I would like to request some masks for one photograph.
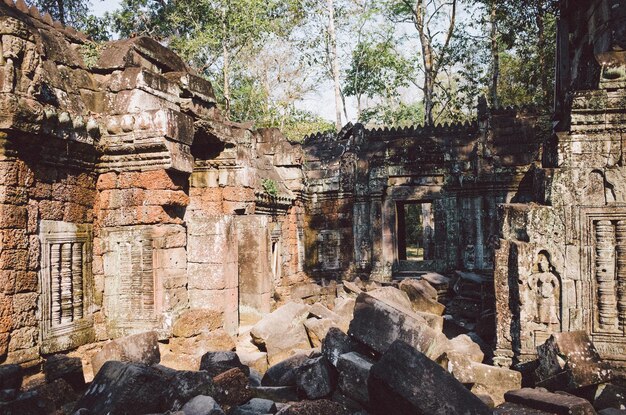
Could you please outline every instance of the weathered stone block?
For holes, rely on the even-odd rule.
[[[491,414],[491,410],[478,398],[469,391],[449,374],[425,355],[403,341],[395,341],[383,355],[379,362],[375,363],[370,371],[369,384],[369,395],[373,411],[377,414],[418,414],[422,415],[439,414],[455,415],[460,414]]]
[[[111,413],[157,413],[167,411],[165,396],[168,386],[168,381],[163,372],[158,369],[135,363],[125,363],[117,361],[107,361],[97,373],[89,388],[76,404],[75,409],[85,408],[95,415],[103,415]]]
[[[244,372],[247,377],[250,373],[250,369],[246,366],[242,364],[236,352],[210,352],[203,355],[200,364],[200,369],[208,372],[213,377],[234,368],[238,368]]]
[[[105,362],[113,360],[125,362],[141,363],[149,365],[159,363],[160,359],[160,353],[158,345],[158,337],[156,332],[146,332],[114,340],[108,343],[96,354],[92,358],[92,366],[94,373],[98,372]]]
[[[318,399],[332,395],[337,383],[337,374],[336,370],[324,356],[322,356],[305,361],[295,370],[296,374],[296,385],[299,391],[308,399]]]
[[[365,406],[369,405],[368,383],[369,373],[374,362],[367,357],[354,352],[350,352],[340,356],[337,363],[337,368],[339,372],[338,388],[343,394]]]
[[[437,332],[428,326],[425,320],[411,311],[401,311],[378,300],[363,292],[357,299],[355,308],[354,317],[350,324],[349,334],[372,349],[379,353],[384,353],[395,340],[403,340],[432,358],[436,358],[448,348],[448,340],[441,332]]]
[[[305,320],[304,324],[311,343],[313,347],[320,347],[323,340],[331,327],[337,327],[336,323],[329,319],[324,319],[310,318]]]
[[[262,386],[276,387],[285,386],[296,386],[296,379],[295,370],[309,359],[309,355],[302,353],[298,353],[278,363],[271,366],[264,375],[261,382]]]
[[[47,382],[52,382],[57,379],[63,379],[77,391],[82,391],[85,387],[85,379],[81,359],[69,357],[61,354],[57,354],[48,357],[45,361],[44,368],[45,377]]]
[[[276,404],[272,400],[256,398],[253,398],[247,403],[236,408],[232,413],[232,415],[246,415],[269,414],[275,414],[277,410]]]
[[[182,408],[182,412],[186,415],[225,415],[224,411],[221,408],[215,400],[211,396],[198,395],[185,404]]]
[[[364,352],[366,348],[355,341],[339,329],[334,327],[331,327],[328,332],[322,343],[321,349],[324,356],[336,367],[338,360],[341,355],[355,351]]]
[[[505,401],[552,413],[559,415],[595,415],[595,411],[589,402],[581,398],[572,395],[551,393],[544,390],[527,388],[523,388],[515,391],[510,391],[505,394]]]
[[[419,311],[426,312],[438,315],[442,315],[446,307],[438,302],[437,301],[437,290],[430,285],[426,280],[405,279],[399,284],[399,288],[406,293],[411,301],[414,310]]]
[[[231,407],[237,406],[249,401],[252,397],[249,387],[249,382],[248,378],[242,370],[238,368],[233,368],[214,377],[214,382],[216,386],[217,390],[214,396],[216,400],[224,409],[227,413]]]
[[[176,337],[192,337],[204,333],[209,333],[221,327],[222,323],[221,313],[213,310],[199,309],[192,309],[184,312],[177,318],[172,327],[172,335]]]
[[[608,382],[612,378],[613,374],[608,364],[602,360],[586,332],[585,331],[554,333],[543,345],[537,348],[539,365],[535,372],[538,379],[538,384],[551,390],[571,390],[587,386]]]

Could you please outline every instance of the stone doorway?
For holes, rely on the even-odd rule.
[[[401,202],[397,202],[396,210],[397,214],[397,230],[396,228],[398,260],[402,261],[417,261],[432,260],[434,255],[434,218],[432,202],[428,201],[405,201]]]

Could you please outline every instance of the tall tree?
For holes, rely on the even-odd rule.
[[[449,63],[450,53],[450,44],[455,32],[457,5],[457,0],[391,0],[390,9],[392,18],[397,21],[412,22],[417,32],[421,49],[421,53],[423,68],[423,83],[421,87],[425,112],[424,122],[429,125],[433,124],[433,112],[435,105],[435,90],[438,77],[442,68]]]
[[[383,104],[389,107],[393,106],[392,100],[400,95],[400,88],[409,86],[409,81],[414,75],[414,69],[412,63],[398,52],[397,48],[396,39],[387,32],[386,36],[372,35],[358,43],[352,53],[352,57],[346,75],[344,92],[348,96],[355,96],[357,103],[357,119],[361,120],[361,114],[363,109],[362,100],[365,97],[372,99],[379,98]]]
[[[334,87],[336,121],[336,127],[338,132],[342,127],[342,115],[341,111],[342,105],[342,98],[340,82],[339,67],[339,60],[337,52],[337,41],[335,27],[335,11],[334,0],[327,0],[328,20],[328,54],[330,62]]]

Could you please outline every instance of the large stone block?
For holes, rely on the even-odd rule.
[[[355,352],[350,352],[340,356],[337,363],[337,368],[339,372],[338,387],[343,394],[356,401],[362,405],[367,407],[369,403],[368,383],[369,373],[374,362],[368,358]]]
[[[442,315],[445,309],[445,306],[437,301],[437,290],[430,285],[426,280],[405,279],[399,284],[399,288],[406,293],[411,301],[413,309],[417,311],[427,312],[438,315]]]
[[[221,327],[223,323],[221,313],[213,310],[199,309],[192,309],[184,312],[177,318],[172,327],[172,335],[176,337],[185,337],[187,338],[196,336],[202,333],[209,333]]]
[[[595,415],[595,411],[592,405],[586,400],[572,395],[551,393],[544,390],[527,388],[516,390],[505,393],[505,401],[526,406],[535,409],[544,411],[558,415]]]
[[[89,388],[76,404],[75,410],[83,408],[89,410],[91,414],[98,415],[130,413],[160,413],[168,410],[165,397],[168,386],[168,380],[164,373],[158,369],[135,363],[126,363],[115,361],[107,361],[96,375]]]
[[[354,317],[350,324],[349,334],[359,341],[379,353],[384,353],[395,340],[402,340],[434,359],[441,355],[448,347],[448,340],[443,334],[432,329],[423,318],[411,311],[396,309],[364,292],[358,296],[355,307]]]
[[[244,372],[248,376],[251,370],[246,366],[242,364],[236,352],[209,352],[202,356],[200,365],[200,369],[208,372],[213,377],[214,377],[233,368],[238,368]]]
[[[369,380],[369,394],[373,412],[380,415],[396,414],[401,415],[405,414],[430,415],[434,414],[449,415],[465,414],[470,415],[490,415],[491,411],[483,402],[449,374],[425,355],[403,341],[395,341],[386,351],[380,360],[371,368]]]
[[[543,345],[537,348],[539,365],[535,372],[540,386],[553,390],[572,390],[583,387],[608,382],[614,375],[608,364],[602,360],[586,332],[579,331],[577,332],[566,332],[553,334]]]
[[[160,359],[160,353],[158,343],[158,337],[156,332],[146,332],[114,340],[108,343],[96,354],[92,358],[92,366],[94,373],[98,372],[105,362],[113,360],[117,361],[139,363],[150,365],[159,363]]]
[[[337,383],[337,374],[336,370],[324,356],[320,356],[306,361],[296,369],[296,384],[297,388],[306,398],[311,400],[323,398],[331,395],[335,388]]]

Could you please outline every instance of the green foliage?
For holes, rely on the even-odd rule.
[[[278,194],[278,187],[276,181],[275,181],[271,179],[263,179],[262,184],[263,189],[268,196],[276,197]]]
[[[396,51],[397,44],[391,36],[381,40],[367,39],[357,44],[352,54],[351,64],[346,74],[344,93],[348,96],[365,96],[372,98],[379,96],[387,98],[397,96],[399,88],[408,87],[410,78],[414,76],[414,68],[411,62]]]
[[[335,124],[309,111],[292,109],[285,119],[281,129],[284,135],[292,142],[300,142],[307,136],[320,132],[336,131]]]
[[[101,43],[93,42],[88,42],[80,46],[79,50],[83,58],[83,60],[87,68],[91,68],[95,65],[99,58],[101,53]]]
[[[362,112],[360,121],[368,127],[407,127],[422,124],[424,117],[424,107],[421,101],[407,104],[401,102],[396,106],[391,106],[383,104],[378,105],[368,108]]]
[[[110,36],[107,30],[107,25],[104,19],[101,19],[89,14],[92,3],[88,0],[26,0],[27,5],[37,7],[40,12],[50,14],[53,19],[83,32],[92,38],[92,40],[99,42],[109,40]]]

